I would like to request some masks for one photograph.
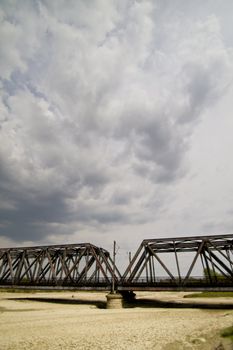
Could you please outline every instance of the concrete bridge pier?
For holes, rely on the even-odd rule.
[[[121,294],[117,292],[110,292],[110,293],[106,295],[107,301],[106,309],[119,309],[123,308],[123,298]]]
[[[106,308],[109,309],[119,309],[128,307],[130,303],[132,303],[135,299],[136,294],[132,291],[122,291],[118,292],[112,292],[108,294],[107,293],[106,299],[107,297],[107,304]]]

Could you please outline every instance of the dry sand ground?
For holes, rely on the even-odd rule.
[[[106,293],[100,292],[67,292],[26,294],[22,293],[10,293],[0,292],[0,350],[33,350],[60,349],[64,350],[77,349],[160,349],[170,350],[191,349],[232,349],[232,345],[228,344],[220,345],[219,329],[233,325],[233,310],[212,310],[193,308],[177,308],[141,307],[139,303],[137,307],[114,310],[107,310],[103,308],[106,300]],[[183,298],[184,293],[148,293],[137,292],[137,299],[146,298],[150,299],[171,300],[186,302],[191,301]],[[61,299],[55,303],[50,299]],[[45,300],[32,300],[44,297]],[[220,299],[214,301],[219,304]],[[31,300],[23,300],[30,297]]]

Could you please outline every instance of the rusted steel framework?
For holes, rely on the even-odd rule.
[[[113,262],[108,251],[88,243],[83,244],[75,244],[14,248],[5,248],[0,249],[0,285],[46,286],[99,287],[110,288],[113,276],[116,284],[121,277],[117,268],[113,269]]]
[[[153,289],[181,289],[198,288],[202,289],[209,288],[224,288],[229,290],[233,290],[233,235],[230,234],[226,235],[202,236],[158,239],[144,239],[128,267],[123,275],[121,285],[126,289],[129,287],[136,290],[145,287]],[[199,278],[192,274],[199,263],[199,269],[203,275]],[[180,257],[182,257],[182,261],[180,264]],[[186,258],[191,256],[191,260]]]
[[[44,286],[86,288],[96,289],[101,288],[110,289],[113,284],[120,290],[177,290],[194,289],[233,290],[233,235],[216,235],[212,236],[181,237],[177,238],[145,239],[141,244],[122,277],[107,250],[97,247],[89,243],[45,246],[10,248],[0,248],[0,285],[35,286]],[[195,274],[198,269],[203,276],[199,277]]]

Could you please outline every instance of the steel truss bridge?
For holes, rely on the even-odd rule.
[[[233,235],[222,235],[151,239],[144,239],[123,274],[120,273],[108,251],[88,243],[28,247],[6,248],[0,248],[0,286],[18,286],[36,288],[50,287],[57,288],[98,289],[110,290],[114,282],[115,287],[120,291],[141,290],[218,290],[233,291]],[[198,268],[205,272],[201,277],[197,277],[194,272]]]

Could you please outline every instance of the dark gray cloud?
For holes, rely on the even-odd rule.
[[[156,214],[167,200],[167,191],[183,177],[187,168],[185,157],[190,145],[190,138],[203,113],[226,92],[232,78],[232,44],[227,24],[230,16],[215,2],[199,3],[194,6],[191,1],[164,1],[126,2],[120,5],[113,2],[95,2],[73,1],[69,7],[64,0],[55,3],[44,1],[32,1],[12,2],[2,1],[0,7],[1,30],[0,47],[4,49],[0,62],[1,79],[0,150],[1,165],[0,172],[0,234],[15,241],[41,241],[65,232],[71,235],[83,231],[129,226],[135,223],[142,224],[155,221]]]
[[[21,198],[17,200],[14,199],[15,208],[6,209],[1,209],[0,216],[0,220],[3,224],[1,228],[1,232],[3,236],[7,236],[16,241],[28,241],[33,239],[39,241],[50,233],[49,230],[48,224],[56,222],[65,224],[72,221],[72,217],[67,210],[65,203],[62,201],[62,197],[57,194],[56,195],[42,198],[36,197],[33,199],[25,199]]]

